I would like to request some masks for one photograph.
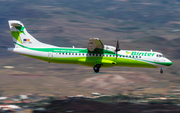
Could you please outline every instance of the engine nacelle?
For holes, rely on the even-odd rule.
[[[104,45],[104,49],[107,50],[114,52],[115,52],[116,48],[116,47],[108,45]]]

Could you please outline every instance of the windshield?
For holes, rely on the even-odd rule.
[[[164,55],[160,54],[155,55],[158,57],[164,57]]]

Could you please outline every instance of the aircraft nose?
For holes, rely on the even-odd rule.
[[[166,59],[166,65],[168,66],[170,66],[174,63],[168,59]]]
[[[173,63],[172,62],[168,62],[168,66],[171,66]]]

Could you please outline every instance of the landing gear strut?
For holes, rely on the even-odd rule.
[[[94,72],[98,73],[99,72],[99,68],[101,68],[101,64],[97,64],[93,67],[94,71]]]
[[[160,73],[163,74],[163,68],[161,66],[160,71]]]

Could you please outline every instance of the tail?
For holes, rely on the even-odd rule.
[[[37,40],[31,35],[27,32],[22,22],[14,20],[9,20],[8,23],[9,21],[9,25],[11,32],[14,44],[15,44],[15,48],[29,47],[32,48],[57,48],[57,46],[55,46],[43,43]]]

